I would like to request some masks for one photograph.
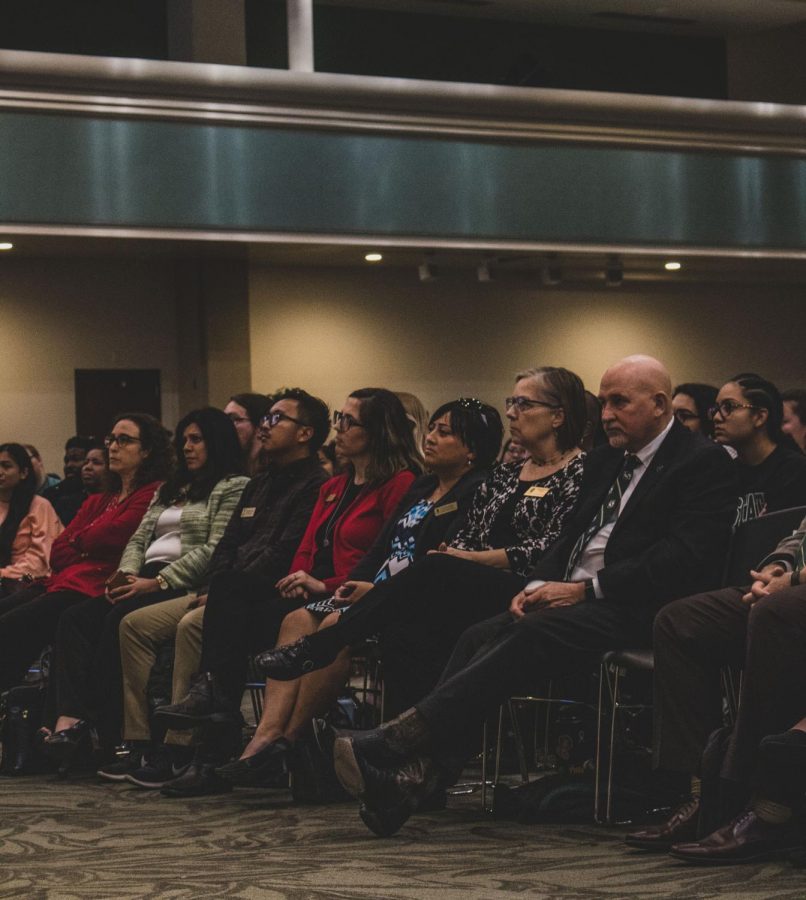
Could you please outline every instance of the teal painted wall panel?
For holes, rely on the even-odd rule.
[[[198,124],[5,112],[0,113],[0,221],[21,223],[402,236],[536,241],[797,248],[806,246],[806,160],[675,151],[640,150],[593,146],[532,144]]]

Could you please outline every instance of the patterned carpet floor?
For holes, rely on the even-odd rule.
[[[624,849],[622,830],[585,826],[538,826],[491,820],[480,813],[478,796],[451,798],[449,810],[413,818],[394,839],[377,840],[363,827],[352,804],[301,807],[293,805],[287,792],[252,790],[193,800],[170,800],[155,793],[78,776],[63,783],[46,776],[0,780],[0,898],[69,900],[73,898],[269,898],[275,900],[318,900],[322,898],[365,898],[369,900],[471,900],[493,898],[712,898],[803,898],[806,894],[806,874],[786,862],[702,869],[689,867],[662,856],[646,856]]]

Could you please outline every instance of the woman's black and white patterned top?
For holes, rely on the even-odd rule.
[[[524,493],[524,483],[519,481],[520,472],[523,465],[521,461],[499,465],[477,489],[465,523],[451,543],[454,548],[472,551],[491,549],[502,544],[491,543],[490,538],[497,534],[507,534],[508,538],[505,548],[511,571],[522,576],[528,575],[546,549],[553,544],[568,521],[577,501],[583,474],[583,453],[569,462],[564,468],[545,478],[529,483]],[[527,496],[533,486],[546,489]],[[499,516],[507,521],[498,522]]]

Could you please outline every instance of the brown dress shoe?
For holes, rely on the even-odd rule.
[[[687,862],[721,864],[761,861],[785,854],[801,846],[801,841],[789,824],[773,825],[764,822],[751,810],[745,810],[740,815],[699,842],[689,843],[676,843],[670,850],[671,855]]]
[[[651,852],[667,852],[673,844],[694,841],[697,836],[697,825],[700,807],[699,798],[692,798],[679,805],[667,820],[658,825],[650,826],[643,830],[625,835],[625,843],[631,847]]]

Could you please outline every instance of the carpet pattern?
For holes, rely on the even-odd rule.
[[[687,866],[664,856],[647,856],[627,850],[622,843],[623,830],[585,826],[538,826],[491,820],[480,813],[478,796],[452,798],[447,811],[414,817],[394,839],[377,840],[361,824],[353,804],[295,807],[286,791],[242,790],[226,795],[188,800],[163,799],[159,793],[78,777],[62,782],[36,776],[0,779],[0,898],[64,900],[75,898],[234,898],[280,900],[318,900],[322,898],[366,898],[370,900],[472,900],[492,898],[712,898],[803,898],[806,894],[806,876],[786,862],[702,869]]]

